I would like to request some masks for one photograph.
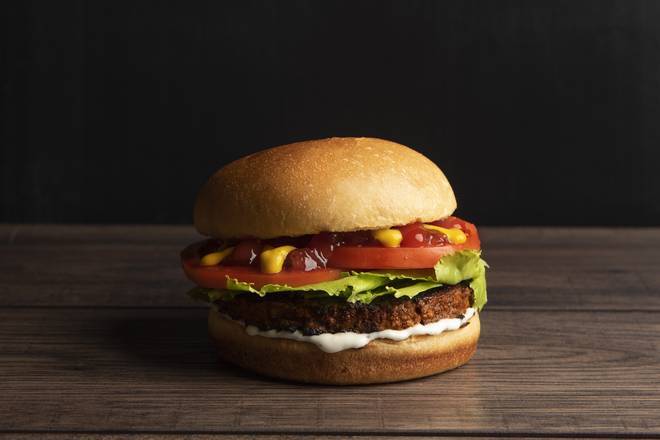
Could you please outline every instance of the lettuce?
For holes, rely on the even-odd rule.
[[[376,289],[388,283],[387,278],[374,274],[362,273],[353,275],[344,273],[345,276],[336,280],[295,287],[285,285],[269,284],[265,285],[260,289],[255,289],[248,283],[239,281],[235,279],[228,279],[227,284],[227,289],[255,293],[262,297],[269,293],[296,291],[320,291],[332,296],[345,296],[346,292],[356,293],[360,293]]]
[[[190,291],[189,295],[196,299],[210,302],[233,299],[237,294],[249,292],[263,297],[268,294],[296,291],[307,297],[330,296],[342,297],[349,302],[371,303],[374,299],[386,295],[392,295],[397,298],[404,297],[412,298],[419,294],[443,285],[453,285],[469,280],[475,296],[475,307],[481,311],[487,300],[485,274],[486,262],[480,258],[480,251],[464,250],[441,258],[434,268],[434,276],[413,275],[409,273],[385,272],[358,272],[342,273],[343,277],[337,280],[294,287],[286,285],[268,284],[256,290],[251,284],[233,279],[228,279],[226,290],[209,289],[197,287]]]
[[[470,287],[473,289],[475,298],[475,307],[480,311],[487,302],[487,297],[485,271],[488,266],[486,262],[480,258],[481,251],[465,250],[443,257],[434,267],[436,281],[446,285],[452,285],[466,280],[470,280]]]

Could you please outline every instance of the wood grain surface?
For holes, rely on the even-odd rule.
[[[660,230],[599,229],[483,228],[485,255],[492,267],[489,276],[490,301],[483,313],[483,335],[475,358],[466,366],[446,374],[405,383],[362,387],[330,387],[306,386],[265,379],[218,362],[206,335],[206,307],[190,302],[183,293],[190,286],[178,268],[177,250],[197,237],[189,227],[117,226],[24,226],[0,225],[0,432],[7,438],[67,438],[77,432],[78,438],[157,438],[182,434],[236,436],[285,439],[299,435],[361,436],[526,437],[660,437]]]
[[[441,438],[445,440],[459,439],[463,440],[480,439],[486,438],[482,436],[460,435],[425,436],[413,435],[359,435],[305,434],[189,434],[183,435],[179,433],[127,433],[115,434],[109,433],[105,434],[93,433],[40,433],[12,433],[6,434],[0,433],[0,440],[28,440],[37,437],[44,440],[146,440],[175,439],[184,438],[188,440],[294,440],[302,439],[309,440],[375,440],[418,440],[422,438]],[[535,439],[539,437],[519,436],[497,436],[497,439],[512,440],[523,440]],[[566,437],[545,436],[541,438],[552,440],[565,439]],[[579,439],[602,439],[603,437],[580,436]],[[634,436],[626,436],[626,439],[634,439]],[[642,439],[650,437],[638,437]]]
[[[12,433],[6,434],[0,433],[0,440],[28,440],[37,437],[44,440],[145,440],[173,439],[184,438],[188,440],[295,440],[299,439],[312,440],[375,440],[418,440],[422,438],[441,438],[445,440],[459,439],[464,440],[483,439],[483,436],[459,435],[455,436],[449,435],[436,436],[402,435],[359,435],[305,434],[189,434],[183,435],[179,433],[126,433],[116,434],[108,433],[104,434],[94,433]],[[523,440],[535,439],[539,437],[519,436],[497,436],[498,439],[511,440]],[[544,436],[543,439],[556,440],[563,439],[567,437]],[[604,437],[597,437],[581,436],[580,439],[601,439]],[[634,436],[627,436],[626,439],[634,439]],[[638,437],[642,439],[650,437]]]

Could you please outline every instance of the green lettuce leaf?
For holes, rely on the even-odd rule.
[[[227,289],[255,293],[262,297],[269,293],[296,291],[308,292],[309,291],[320,291],[332,296],[345,296],[346,292],[355,293],[360,293],[372,290],[385,285],[389,281],[385,277],[374,274],[357,274],[353,275],[344,273],[345,276],[336,280],[295,287],[285,285],[269,284],[265,285],[260,289],[255,289],[248,283],[229,278],[227,281]]]
[[[481,311],[487,300],[485,274],[486,262],[480,258],[480,251],[464,250],[441,258],[434,268],[435,276],[415,276],[408,273],[386,272],[358,272],[342,273],[343,277],[337,280],[294,287],[286,285],[268,284],[256,290],[251,284],[233,279],[228,279],[226,290],[207,289],[198,287],[191,290],[188,294],[195,299],[211,302],[222,300],[231,300],[239,293],[252,293],[261,296],[283,292],[301,292],[306,296],[337,296],[353,303],[358,302],[369,304],[376,298],[386,295],[392,295],[397,298],[404,297],[411,298],[419,294],[443,285],[453,285],[469,280],[475,296],[475,306]]]
[[[441,283],[447,285],[453,285],[466,280],[470,280],[470,287],[473,289],[475,298],[475,307],[480,311],[487,301],[485,270],[488,265],[480,256],[481,252],[472,250],[465,250],[443,257],[434,267],[436,280]]]

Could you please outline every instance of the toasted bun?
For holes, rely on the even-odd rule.
[[[456,207],[456,200],[450,184],[440,169],[423,155],[405,146],[385,140],[370,138],[330,138],[296,143],[265,150],[230,163],[215,173],[202,188],[198,195],[194,210],[194,224],[201,234],[220,238],[297,236],[328,231],[338,232],[382,228],[419,221],[433,221],[451,215]]]
[[[225,318],[212,308],[209,315],[209,333],[216,343],[224,360],[264,375],[300,382],[341,385],[378,383],[402,381],[431,375],[453,369],[466,363],[476,351],[480,330],[479,314],[474,315],[463,328],[433,336],[415,336],[399,342],[378,338],[361,349],[351,349],[332,354],[324,352],[311,343],[248,335],[240,324]]]

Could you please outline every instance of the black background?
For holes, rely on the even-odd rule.
[[[415,147],[436,161],[450,178],[459,199],[459,214],[480,224],[660,225],[660,1],[265,1],[193,2],[37,1],[3,3],[1,188],[0,222],[190,222],[193,196],[207,177],[222,164],[257,149],[304,139],[346,135],[384,137]]]

